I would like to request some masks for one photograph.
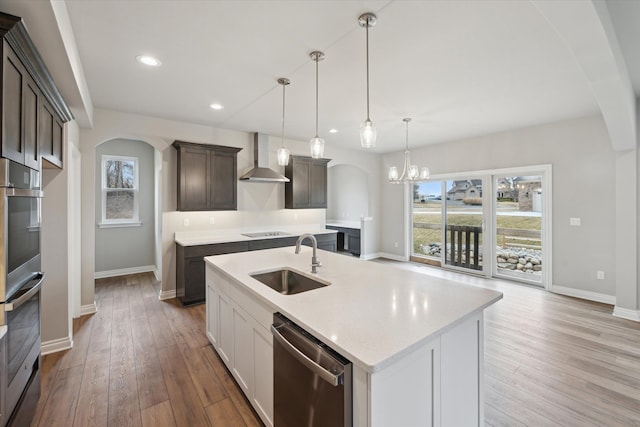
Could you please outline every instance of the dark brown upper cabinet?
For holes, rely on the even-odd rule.
[[[237,154],[242,148],[203,144],[199,144],[181,141],[174,141],[173,145],[177,150],[177,211],[237,210]]]
[[[285,168],[285,176],[289,178],[290,182],[285,183],[285,208],[290,209],[327,208],[327,165],[330,159],[314,159],[310,157],[298,156],[291,156],[289,164]]]
[[[41,169],[41,158],[47,160],[57,167],[62,167],[62,155],[64,123],[73,119],[73,115],[61,96],[49,72],[32,42],[21,19],[11,15],[0,13],[0,45],[2,61],[1,138],[0,151],[1,156],[37,170]],[[49,105],[48,110],[42,106]],[[46,123],[52,123],[49,128]],[[42,154],[42,147],[46,152]],[[46,117],[46,111],[50,116]]]
[[[63,166],[63,124],[49,103],[43,97],[40,102],[39,111],[40,149],[43,161],[43,167],[47,168],[53,166],[60,168]]]

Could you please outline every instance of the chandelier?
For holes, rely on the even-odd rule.
[[[404,155],[404,163],[402,173],[398,176],[398,168],[395,166],[390,167],[388,177],[389,182],[395,184],[411,182],[420,182],[428,180],[430,175],[428,167],[419,168],[419,166],[411,164],[409,145],[408,129],[411,118],[404,118],[403,121],[406,125],[406,145]]]

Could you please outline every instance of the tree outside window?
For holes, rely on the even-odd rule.
[[[102,167],[103,171],[102,178],[102,198],[103,202],[102,213],[102,223],[106,224],[131,223],[139,222],[138,213],[138,158],[115,156],[103,156],[102,161]]]

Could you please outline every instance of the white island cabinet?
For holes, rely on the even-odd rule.
[[[206,272],[207,336],[265,424],[273,426],[273,352],[270,328],[273,313],[280,312],[353,363],[353,425],[358,427],[415,426],[479,426],[483,424],[483,356],[483,310],[500,299],[502,294],[492,290],[477,288],[384,265],[319,250],[319,257],[323,265],[318,270],[317,277],[331,285],[294,295],[282,295],[252,278],[249,274],[288,267],[310,275],[311,248],[304,247],[301,254],[295,255],[292,247],[208,257]]]

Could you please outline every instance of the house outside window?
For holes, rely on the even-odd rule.
[[[134,157],[128,157],[108,155],[102,156],[102,217],[101,226],[131,226],[140,225],[139,218],[139,198],[138,159]]]

